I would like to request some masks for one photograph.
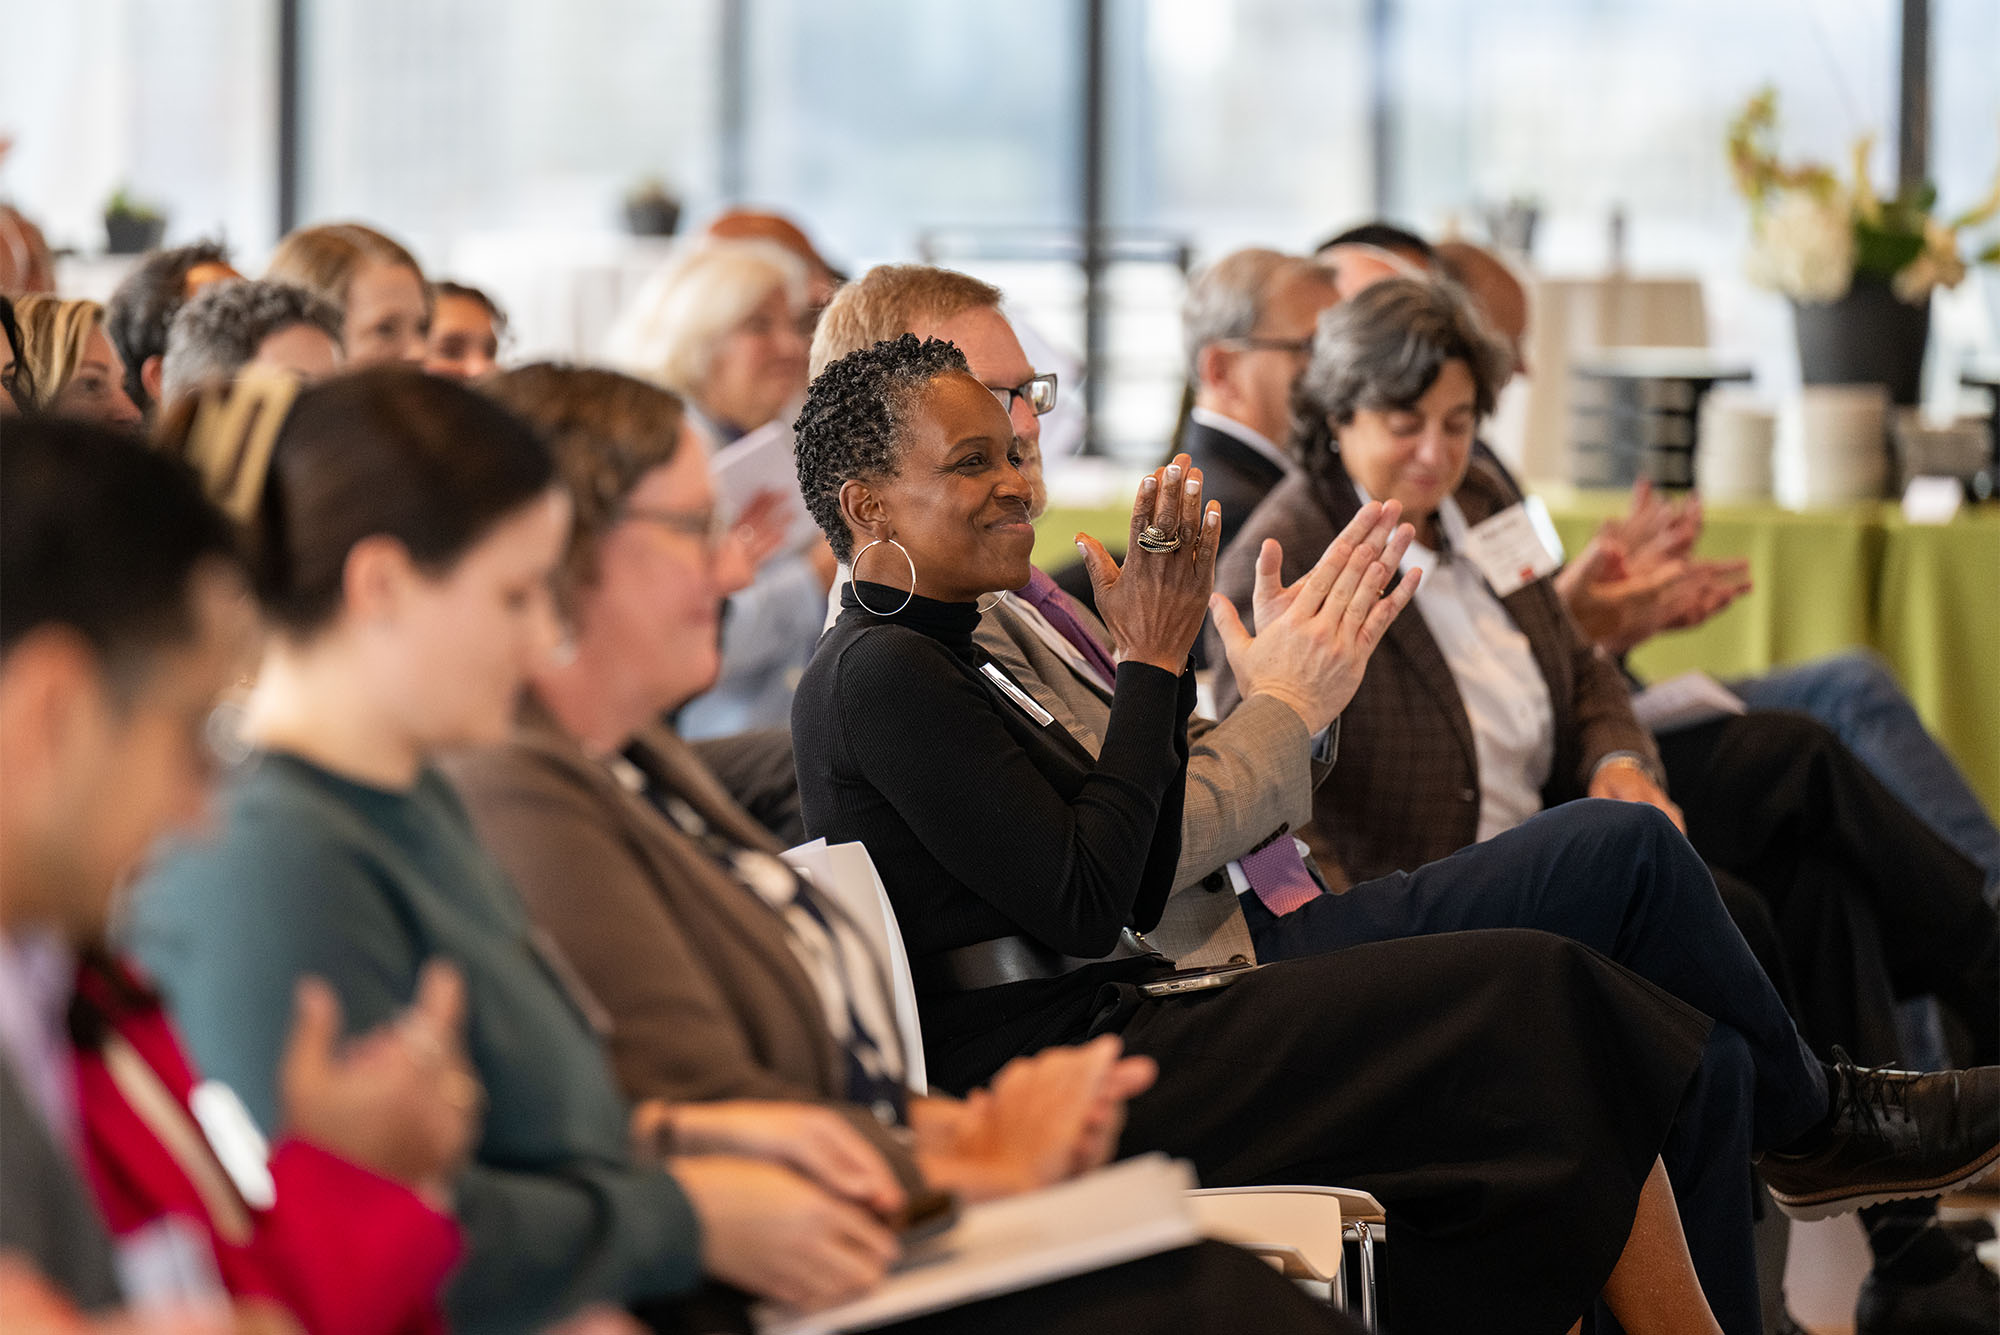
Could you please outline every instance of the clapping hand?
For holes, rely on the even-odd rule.
[[[1329,726],[1357,691],[1370,657],[1390,624],[1414,596],[1421,572],[1413,569],[1392,592],[1383,592],[1415,534],[1410,525],[1400,523],[1400,502],[1367,502],[1304,577],[1288,586],[1282,582],[1282,548],[1267,538],[1258,554],[1253,602],[1257,633],[1252,637],[1231,601],[1219,593],[1211,597],[1211,612],[1241,695],[1266,694],[1283,701],[1299,714],[1311,734]]]
[[[1202,504],[1202,473],[1184,453],[1143,480],[1134,503],[1127,553],[1120,565],[1095,538],[1080,533],[1076,539],[1093,587],[1096,606],[1112,635],[1118,660],[1148,663],[1178,675],[1184,668],[1207,611],[1221,531],[1219,503]]]
[[[1079,1046],[1053,1048],[1009,1062],[988,1086],[960,1102],[929,1098],[912,1106],[912,1122],[918,1134],[918,1160],[928,1180],[975,1201],[1046,1187],[1099,1166],[1111,1158],[1123,1128],[1125,1104],[1154,1083],[1158,1066],[1148,1058],[1123,1056],[1120,1040],[1108,1035]]]
[[[1740,560],[1713,561],[1693,557],[1692,550],[1702,528],[1702,511],[1697,497],[1667,503],[1643,480],[1635,488],[1631,513],[1605,522],[1581,553],[1556,576],[1556,589],[1587,638],[1615,655],[1627,652],[1661,631],[1693,627],[1719,612],[1751,587],[1747,562]]]
[[[448,1198],[448,1181],[468,1155],[477,1130],[482,1093],[462,1049],[467,996],[462,978],[452,965],[436,959],[423,967],[415,1000],[399,1018],[353,1040],[341,1040],[341,1006],[332,988],[319,978],[304,978],[297,988],[297,1015],[279,1076],[286,1126],[293,1134],[354,1163],[415,1188],[441,1206]]]

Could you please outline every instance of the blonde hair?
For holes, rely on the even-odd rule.
[[[423,283],[423,270],[409,250],[385,234],[360,223],[335,223],[302,228],[285,237],[271,259],[264,278],[300,286],[333,305],[344,317],[349,289],[356,272],[368,261],[409,268]],[[427,305],[430,299],[428,284],[424,284]]]
[[[925,264],[880,265],[839,289],[820,318],[811,349],[809,375],[815,379],[825,367],[857,350],[900,336],[919,323],[943,322],[970,308],[999,307],[1003,297],[999,288],[964,273]]]
[[[633,375],[654,382],[690,400],[698,400],[700,387],[709,374],[718,343],[775,291],[782,290],[794,312],[805,311],[808,280],[805,262],[778,244],[763,240],[712,240],[686,250],[649,279],[618,320],[607,339],[605,359]]]
[[[20,361],[25,365],[32,396],[22,407],[45,411],[75,375],[83,360],[92,333],[103,325],[105,309],[99,302],[35,294],[16,298],[15,313],[21,336]]]

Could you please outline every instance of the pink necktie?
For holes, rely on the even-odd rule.
[[[1105,647],[1084,626],[1076,613],[1074,600],[1040,568],[1031,566],[1030,581],[1017,594],[1037,610],[1052,627],[1096,668],[1108,684],[1115,681],[1116,667]]]
[[[1288,832],[1282,832],[1267,844],[1238,860],[1253,893],[1273,916],[1283,917],[1324,893],[1311,875],[1298,851],[1297,844]]]

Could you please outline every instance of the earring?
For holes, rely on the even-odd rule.
[[[916,573],[913,560],[905,547],[893,538],[873,540],[854,554],[849,563],[850,575],[849,589],[857,604],[874,616],[885,619],[897,615],[913,601]],[[870,549],[885,542],[903,555],[909,569],[910,589],[902,603],[896,608],[886,612],[875,609],[865,603],[858,591],[858,569],[860,560]]]

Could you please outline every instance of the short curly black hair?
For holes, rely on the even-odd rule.
[[[849,479],[869,480],[894,476],[900,468],[903,434],[923,390],[939,375],[970,372],[964,356],[953,343],[906,334],[857,350],[827,365],[812,383],[794,429],[795,462],[806,505],[840,561],[849,561],[854,547],[840,508],[840,490]]]

